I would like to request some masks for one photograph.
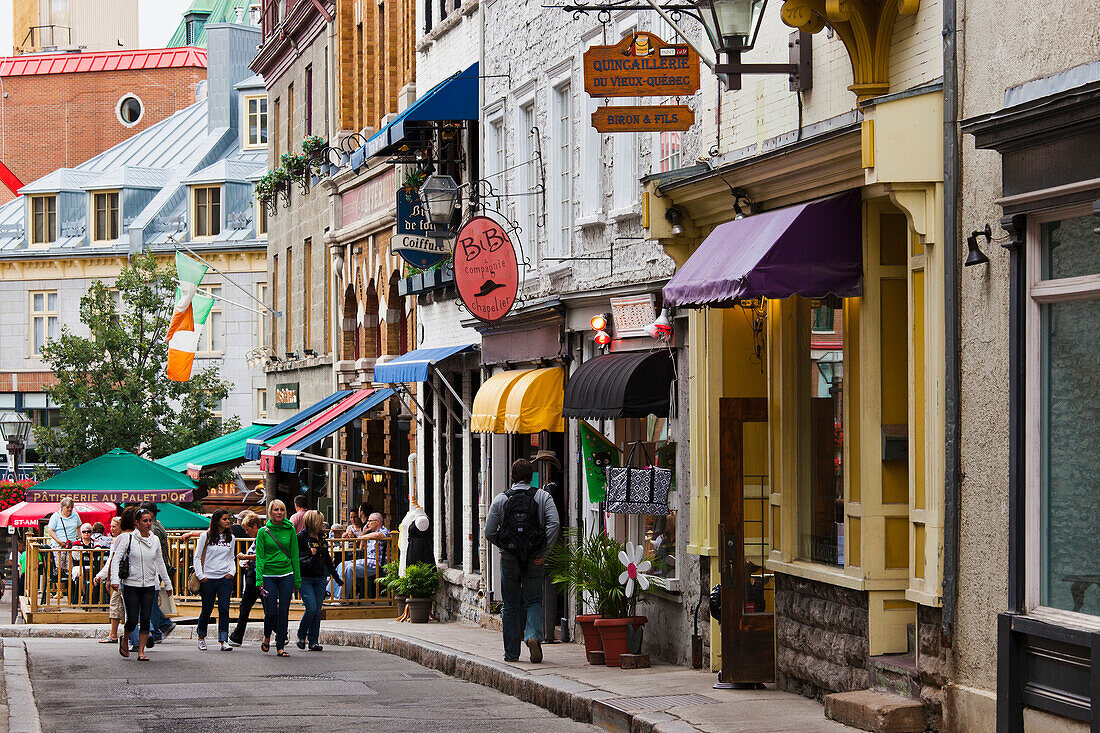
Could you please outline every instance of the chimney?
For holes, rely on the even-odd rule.
[[[239,126],[238,95],[233,85],[254,75],[248,66],[256,54],[256,48],[261,39],[260,28],[234,23],[216,23],[206,25],[207,49],[208,127],[210,131],[227,128],[235,129]]]

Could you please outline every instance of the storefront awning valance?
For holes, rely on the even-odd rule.
[[[267,431],[273,426],[267,425],[251,424],[238,430],[159,459],[155,463],[172,471],[185,472],[194,479],[199,475],[216,471],[238,465],[246,461],[245,455],[247,440]]]
[[[516,370],[502,372],[492,376],[482,384],[474,398],[471,419],[471,431],[481,433],[504,433],[505,412],[509,393],[520,378],[532,370]]]
[[[445,359],[473,348],[477,345],[475,343],[455,346],[418,349],[404,354],[390,361],[375,366],[374,379],[376,383],[394,384],[423,382],[428,380],[431,366]]]
[[[306,438],[372,395],[376,390],[354,390],[346,394],[343,399],[332,405],[311,420],[271,446],[262,450],[259,457],[260,467],[266,472],[276,472],[278,468],[277,459],[281,451]]]
[[[291,444],[281,451],[279,464],[282,472],[293,472],[297,470],[298,455],[302,451],[366,414],[370,410],[376,407],[396,393],[393,389],[386,388],[373,391],[368,397],[359,401],[336,417],[302,438]]]
[[[291,417],[251,438],[246,439],[245,460],[250,461],[257,460],[266,444],[279,436],[296,429],[304,423],[352,394],[352,390],[342,390],[332,394],[311,406],[302,410]]]
[[[718,225],[662,290],[665,304],[691,307],[731,305],[739,300],[762,297],[785,298],[796,294],[807,297],[823,297],[830,294],[842,297],[851,297],[860,295],[862,274],[861,193],[855,190],[834,196],[747,217]]]
[[[538,433],[544,430],[552,432],[564,432],[563,406],[565,370],[561,367],[551,367],[530,371],[515,382],[508,394],[505,411],[504,432],[508,433],[529,434]]]
[[[417,128],[424,128],[416,123],[479,120],[478,100],[479,96],[479,63],[474,63],[465,70],[455,73],[420,97],[396,118],[372,136],[358,151],[367,159],[377,155],[387,155],[399,150],[402,144],[411,142]]]
[[[144,501],[186,502],[192,500],[195,483],[181,474],[125,451],[116,449],[37,484],[26,491],[26,499],[31,502],[52,502],[68,497],[78,502],[134,503]]]
[[[671,386],[675,373],[671,354],[666,350],[654,351],[637,351],[612,353],[584,362],[571,376],[564,393],[564,416],[569,418],[604,419],[643,417],[650,415],[667,416],[669,412]]]

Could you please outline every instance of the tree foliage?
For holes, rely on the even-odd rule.
[[[178,383],[165,377],[168,350],[166,336],[172,313],[176,275],[171,267],[159,266],[151,253],[136,255],[115,281],[118,299],[108,286],[97,279],[80,301],[80,319],[91,337],[78,336],[64,325],[58,338],[47,341],[42,356],[59,381],[46,391],[59,409],[59,422],[54,428],[36,427],[35,438],[48,459],[67,469],[117,448],[137,453],[143,446],[155,459],[214,438],[238,427],[236,417],[223,426],[213,414],[218,403],[228,395],[230,385],[220,378],[216,365],[193,374],[190,382]]]

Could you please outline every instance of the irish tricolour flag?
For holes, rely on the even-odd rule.
[[[169,379],[182,382],[190,379],[193,361],[197,348],[201,328],[207,320],[213,305],[213,299],[198,293],[198,286],[209,268],[177,252],[176,261],[178,283],[173,314],[167,337],[169,348],[167,374]]]

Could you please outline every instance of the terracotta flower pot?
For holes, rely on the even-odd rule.
[[[587,660],[592,665],[603,665],[605,660],[601,635],[595,626],[594,622],[602,617],[598,614],[590,614],[586,615],[579,615],[575,618],[582,630]]]
[[[641,616],[623,618],[599,618],[593,622],[600,634],[602,641],[606,666],[620,667],[620,655],[628,653],[627,630],[627,624],[632,624],[636,627],[643,625],[647,622],[647,617]]]
[[[430,598],[410,598],[405,601],[409,610],[409,620],[413,623],[428,623],[429,619],[429,614],[433,600]]]

